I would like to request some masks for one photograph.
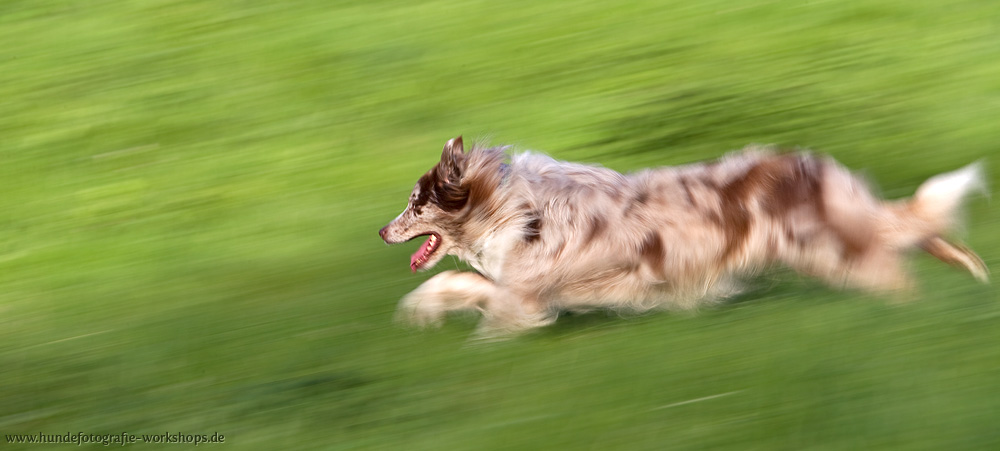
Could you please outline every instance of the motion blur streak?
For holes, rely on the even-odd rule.
[[[414,332],[391,324],[396,301],[432,274],[412,275],[404,263],[419,243],[386,247],[374,233],[402,209],[415,177],[437,161],[442,140],[455,136],[545,150],[558,159],[600,163],[621,172],[709,159],[751,143],[810,148],[877,176],[881,198],[908,198],[926,178],[981,159],[995,187],[1000,97],[1000,3],[991,0],[701,1],[572,2],[224,1],[6,0],[0,3],[0,404],[0,429],[6,434],[224,434],[227,442],[267,449],[712,448],[998,448],[1000,308],[995,290],[922,256],[914,261],[924,289],[900,306],[853,292],[838,293],[783,272],[771,274],[739,299],[693,314],[655,314],[629,319],[599,311],[561,317],[557,324],[504,344],[471,346],[466,342],[475,320],[454,318],[441,331]],[[967,242],[994,269],[1000,255],[998,209],[975,197],[968,203]],[[659,406],[736,391],[734,395],[654,411]],[[446,258],[433,271],[468,268]]]

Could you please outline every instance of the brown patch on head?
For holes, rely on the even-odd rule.
[[[489,201],[493,193],[500,184],[504,174],[503,153],[501,148],[481,149],[473,149],[468,153],[463,152],[461,136],[446,143],[440,162],[417,181],[421,191],[418,196],[412,200],[415,213],[420,214],[423,207],[430,203],[449,213],[459,212],[470,206],[469,211],[478,208],[490,206]]]
[[[460,211],[464,207],[468,199],[468,189],[461,185],[461,181],[466,165],[467,157],[464,151],[461,136],[449,141],[445,145],[439,162],[418,180],[419,194],[410,201],[415,213],[420,215],[424,206],[430,203],[448,212]]]
[[[465,184],[467,190],[469,203],[474,206],[482,206],[487,203],[495,190],[500,184],[502,177],[500,172],[493,174],[480,174],[467,180]]]
[[[466,186],[443,179],[439,176],[434,181],[432,201],[443,210],[449,212],[455,212],[464,208],[469,199],[469,190]],[[432,173],[439,174],[439,171],[432,171]]]
[[[434,171],[431,171],[421,176],[417,183],[419,191],[415,198],[411,199],[411,205],[416,214],[422,214],[422,208],[430,201],[436,181]]]
[[[655,231],[649,231],[639,248],[640,259],[651,268],[654,273],[662,275],[665,270],[665,264],[666,258],[665,249],[660,235]]]
[[[493,195],[503,182],[504,177],[508,172],[503,161],[504,156],[503,148],[478,148],[470,152],[464,178],[462,182],[468,194],[469,212],[483,210],[490,214],[501,205],[493,199]]]

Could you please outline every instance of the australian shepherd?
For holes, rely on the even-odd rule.
[[[957,211],[966,193],[983,186],[981,168],[976,164],[931,178],[909,200],[887,201],[876,198],[865,183],[831,158],[802,152],[784,153],[753,145],[716,161],[623,174],[607,168],[559,161],[537,153],[506,154],[506,148],[476,146],[466,153],[461,136],[446,142],[440,161],[417,181],[405,210],[378,233],[389,244],[428,237],[409,261],[413,271],[430,269],[448,254],[468,262],[477,272],[446,271],[432,277],[400,301],[399,316],[416,324],[440,324],[448,311],[477,310],[484,314],[478,332],[487,335],[507,334],[552,323],[560,311],[612,308],[640,311],[655,308],[692,308],[737,293],[740,279],[778,263],[836,286],[883,292],[904,292],[913,286],[903,264],[909,250],[919,248],[941,260],[967,270],[980,281],[988,281],[988,268],[973,251],[945,236],[956,224]]]

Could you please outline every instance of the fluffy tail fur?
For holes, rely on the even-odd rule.
[[[920,186],[910,202],[910,207],[913,213],[923,220],[936,231],[941,232],[950,230],[957,225],[958,210],[967,194],[976,191],[985,191],[985,186],[982,165],[976,162],[958,170],[938,175],[929,179]]]
[[[924,238],[919,241],[919,246],[933,256],[947,263],[967,270],[975,277],[985,283],[989,281],[989,271],[982,259],[971,250],[963,245],[949,241],[942,236],[959,225],[959,210],[964,199],[970,192],[986,190],[982,165],[976,162],[958,170],[934,176],[922,184],[906,206],[908,211],[921,222]]]

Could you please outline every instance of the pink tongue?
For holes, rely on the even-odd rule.
[[[410,262],[411,271],[415,273],[420,265],[424,263],[426,259],[425,258],[429,252],[431,247],[430,238],[428,238],[417,251],[411,257],[411,264]]]

